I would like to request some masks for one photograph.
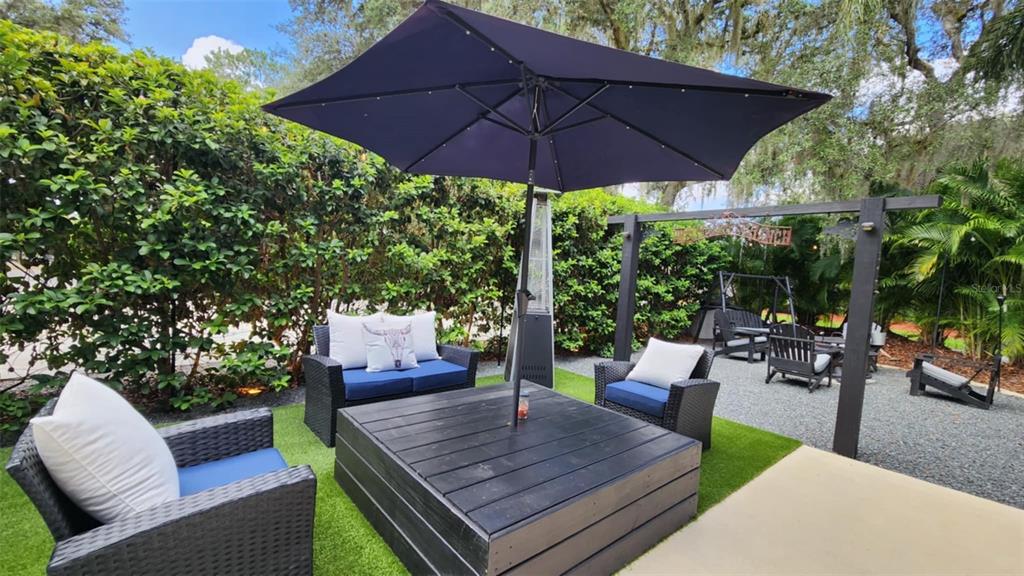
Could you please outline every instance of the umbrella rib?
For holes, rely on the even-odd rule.
[[[518,131],[523,135],[528,135],[527,130],[521,127],[512,119],[497,109],[509,99],[506,99],[496,106],[491,106],[476,96],[461,87],[458,85],[454,88],[460,93],[484,109],[498,116]]]
[[[542,132],[540,137],[546,137],[548,140],[550,150],[552,157],[555,174],[558,182],[559,190],[563,190],[564,186],[555,141],[553,135],[546,135]],[[544,92],[541,90],[541,106],[546,117],[550,118],[550,115],[547,103],[547,99],[543,96]],[[566,115],[564,115],[557,120],[559,120]]]
[[[607,115],[602,114],[602,115],[591,118],[574,123],[566,125],[560,128],[543,133],[543,136],[553,136],[573,129],[578,127],[609,118]]]
[[[471,127],[482,119],[486,118],[486,114],[482,114],[476,116],[468,123],[457,130],[412,162],[402,169],[408,171],[458,136],[463,132]],[[518,94],[519,90],[517,89],[497,103],[495,106],[499,107],[510,100]]]
[[[480,40],[492,50],[498,52],[508,59],[509,64],[522,67],[524,65],[521,60],[510,53],[501,46],[479,31],[473,26],[449,10],[445,6],[432,2],[426,2],[425,4],[436,13],[446,18],[457,26],[463,29],[466,33]]]
[[[479,119],[489,122],[513,132],[514,132],[518,135],[522,135],[522,133],[517,127],[509,125],[504,122],[500,120],[495,119],[485,115],[482,115]]]
[[[756,96],[795,99],[822,100],[829,100],[833,96],[814,92],[805,92],[783,87],[776,89],[756,88],[720,87],[704,85],[663,83],[639,81],[628,81],[599,79],[559,77],[547,76],[548,79],[559,82],[576,83],[600,83],[615,86],[629,86],[671,89],[681,91],[695,91],[717,93],[740,94],[747,96]]]
[[[601,86],[583,99],[578,101],[575,105],[552,122],[549,123],[542,131],[542,135],[546,135],[553,132],[551,131],[563,121],[574,113],[588,104],[592,100],[601,94],[609,86],[606,84]]]
[[[464,88],[475,87],[487,87],[509,85],[518,85],[522,80],[516,79],[512,80],[498,80],[470,82],[454,85],[445,85],[411,89],[362,94],[351,96],[332,98],[313,99],[287,103],[279,105],[268,104],[264,109],[285,110],[315,106],[321,106],[370,100],[400,96],[415,95],[454,90],[458,90],[460,86]]]
[[[628,129],[634,131],[685,158],[720,179],[725,179],[724,174],[665,141],[650,133],[626,121],[620,117],[605,110],[596,105],[591,102],[586,105],[593,109],[624,125]],[[548,85],[553,89],[567,96],[576,100],[582,100],[557,86]]]

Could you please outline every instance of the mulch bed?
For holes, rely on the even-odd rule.
[[[932,352],[931,346],[920,342],[911,340],[890,332],[887,337],[887,341],[879,360],[880,364],[906,369],[912,368],[916,356]],[[1001,374],[1001,389],[1024,394],[1024,367],[1017,365],[1004,365]],[[978,369],[979,363],[968,359],[958,352],[947,349],[943,347],[936,350],[937,355],[944,358],[963,358],[968,365],[958,366],[953,362],[938,362],[942,367],[970,378]],[[991,363],[973,380],[978,383],[988,384]]]

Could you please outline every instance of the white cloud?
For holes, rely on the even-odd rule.
[[[218,50],[224,50],[230,53],[236,53],[241,52],[244,48],[240,45],[230,40],[214,35],[199,37],[194,39],[191,45],[181,58],[182,64],[187,68],[194,70],[202,69],[206,67],[206,56]]]
[[[889,99],[896,98],[899,103],[908,109],[907,120],[912,116],[913,101],[912,96],[925,86],[925,77],[921,72],[912,69],[906,70],[904,76],[899,76],[888,66],[879,64],[862,82],[858,88],[856,102],[859,115],[865,113],[874,101],[881,99]],[[961,115],[960,120],[975,120],[982,117],[987,117],[1019,114],[1022,109],[1022,88],[1018,86],[1011,86],[1002,90],[996,103],[975,109]],[[946,82],[959,67],[959,63],[953,58],[944,58],[930,61],[938,81]],[[973,89],[979,95],[983,89],[982,83],[975,81]],[[973,72],[966,76],[968,82],[974,82]]]

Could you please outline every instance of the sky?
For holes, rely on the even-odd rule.
[[[288,20],[292,14],[287,0],[126,0],[129,42],[120,48],[152,48],[157,54],[180,60],[188,67],[201,68],[206,54],[220,48],[234,51],[249,48],[271,51],[288,48],[288,37],[275,29],[277,25]]]

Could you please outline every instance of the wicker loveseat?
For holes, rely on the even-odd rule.
[[[307,355],[302,359],[306,391],[304,423],[326,446],[335,446],[336,411],[343,407],[409,396],[475,387],[479,352],[458,346],[438,345],[439,360],[421,362],[420,367],[409,370],[369,373],[363,368],[345,369],[340,362],[329,357],[330,333],[328,325],[318,325],[314,327],[315,354]]]
[[[54,537],[55,546],[46,571],[51,575],[181,575],[311,574],[316,478],[309,466],[285,467],[196,492],[102,525],[73,503],[54,482],[40,458],[30,427],[17,442],[5,469],[33,502]],[[260,409],[205,418],[159,430],[180,469],[229,462],[232,458],[245,457],[273,447],[273,415],[268,409]],[[51,414],[56,401],[52,401],[40,411],[40,415]],[[238,466],[229,466],[229,473],[239,474]]]
[[[704,450],[711,449],[711,429],[714,407],[720,383],[707,379],[714,357],[712,351],[705,351],[688,379],[673,382],[670,390],[626,379],[637,363],[624,361],[610,361],[595,364],[595,404],[663,427],[700,441]]]

